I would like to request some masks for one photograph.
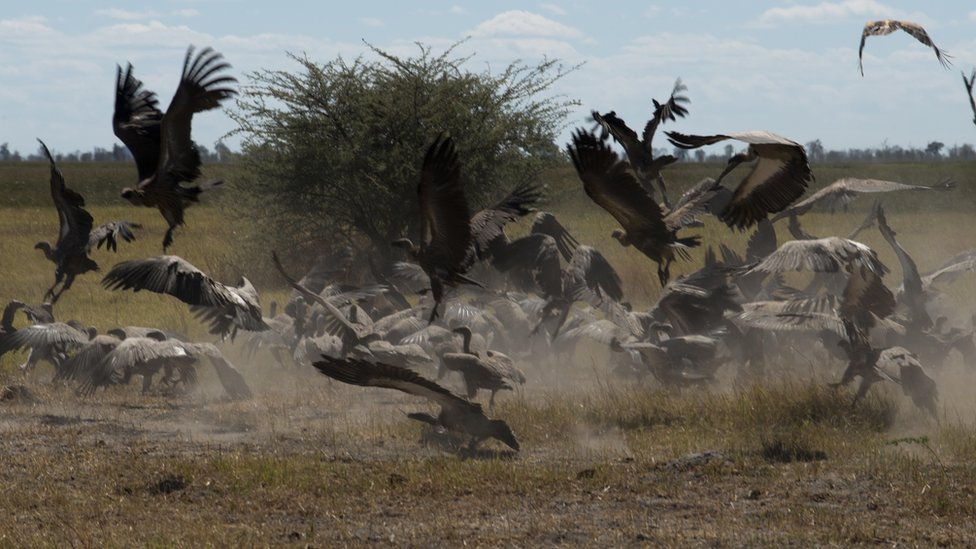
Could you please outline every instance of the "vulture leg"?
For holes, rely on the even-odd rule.
[[[57,298],[60,294],[60,292],[55,293],[55,290],[62,281],[64,276],[58,272],[55,283],[46,291],[44,295],[44,299],[51,302],[53,304],[56,302]]]
[[[27,372],[33,369],[39,361],[39,358],[35,356],[35,353],[33,349],[31,349],[25,362],[25,363],[20,366],[20,369]]]
[[[153,373],[147,373],[149,372],[143,374],[143,378],[142,393],[143,395],[148,394],[149,390],[151,386],[152,382]]]
[[[670,272],[669,272],[671,260],[667,260],[663,263],[658,263],[658,274],[660,283],[663,289],[666,286],[670,278]]]
[[[857,402],[863,398],[866,394],[868,390],[872,383],[867,377],[862,377],[861,381],[859,385],[858,390],[856,394],[852,403],[852,408],[856,406]]]
[[[434,303],[429,317],[428,324],[432,324],[438,315],[438,308],[443,297],[444,291],[442,283],[435,277],[431,277],[431,291]]]
[[[68,274],[63,284],[59,290],[55,293],[53,291],[57,284],[47,291],[50,293],[50,302],[53,304],[57,302],[60,297],[66,290],[70,289],[72,285],[75,278],[75,274]]]
[[[164,254],[168,247],[172,244],[173,240],[173,233],[176,227],[173,225],[171,225],[166,232],[164,237],[163,244],[163,248]]]
[[[663,203],[669,210],[672,209],[672,204],[668,196],[666,187],[665,182],[663,176],[659,173],[656,178],[655,181],[661,194]]]

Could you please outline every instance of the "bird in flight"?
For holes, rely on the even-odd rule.
[[[971,108],[974,115],[973,121],[976,125],[976,99],[973,94],[974,83],[976,83],[976,69],[974,69],[970,77],[967,80],[965,73],[962,73],[964,84],[966,88]]]
[[[159,110],[155,93],[142,88],[142,82],[133,76],[131,63],[124,72],[120,66],[118,72],[113,126],[115,134],[128,147],[137,164],[139,182],[136,188],[123,188],[122,197],[134,204],[158,208],[169,225],[163,243],[164,252],[172,242],[175,228],[184,224],[184,209],[199,201],[199,193],[221,183],[216,181],[194,186],[185,186],[180,184],[193,182],[200,177],[202,164],[198,149],[191,139],[191,122],[194,114],[219,107],[222,102],[237,94],[231,86],[237,81],[232,77],[221,73],[231,66],[222,60],[222,56],[210,48],[204,48],[194,58],[192,45],[187,51],[180,83],[165,114]]]
[[[950,56],[943,50],[936,46],[922,26],[914,22],[885,19],[886,20],[871,21],[865,24],[862,34],[859,50],[859,68],[862,76],[864,75],[862,58],[866,40],[868,36],[883,36],[894,32],[900,29],[911,35],[923,44],[932,48],[941,64],[946,68],[951,64],[948,60]]]
[[[730,227],[744,229],[766,218],[767,214],[780,212],[800,197],[814,178],[804,149],[799,143],[767,131],[748,131],[705,136],[680,134],[676,132],[667,132],[668,140],[675,146],[682,149],[693,149],[731,139],[749,144],[747,151],[732,156],[717,181],[722,182],[727,175],[741,163],[753,163],[751,170],[735,189],[728,202],[719,214],[719,218]]]
[[[116,251],[119,239],[130,243],[135,237],[131,231],[142,226],[130,221],[114,221],[94,227],[92,217],[85,207],[85,202],[83,196],[67,186],[63,175],[46,145],[39,140],[42,152],[50,164],[50,192],[59,216],[59,235],[54,247],[47,241],[38,242],[34,248],[42,250],[46,258],[56,264],[55,283],[45,294],[45,299],[49,298],[52,304],[58,300],[62,293],[71,287],[76,277],[91,271],[97,271],[99,267],[88,255],[92,250],[104,246],[108,250]],[[62,288],[55,291],[60,283]]]

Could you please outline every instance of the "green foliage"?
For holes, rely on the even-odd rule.
[[[390,240],[417,229],[419,214],[416,189],[421,161],[428,145],[442,132],[457,139],[466,192],[473,209],[503,196],[507,190],[524,181],[531,181],[561,156],[553,142],[572,103],[565,98],[547,93],[552,83],[573,69],[546,60],[533,67],[516,62],[495,75],[489,71],[473,73],[462,67],[470,59],[453,55],[453,46],[437,56],[423,44],[417,57],[400,57],[372,47],[379,61],[336,59],[323,64],[293,54],[301,72],[263,71],[252,74],[233,115],[242,135],[244,178],[238,183],[246,200],[239,206],[257,221],[256,227],[275,244],[287,243],[292,252],[329,247],[337,238],[351,243],[367,238],[376,250],[388,250]]]

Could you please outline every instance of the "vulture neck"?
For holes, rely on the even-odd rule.
[[[39,242],[35,245],[35,249],[39,249],[42,250],[46,258],[51,261],[55,261],[54,255],[50,243],[45,241],[41,241],[43,242]]]

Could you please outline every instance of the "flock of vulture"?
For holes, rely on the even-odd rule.
[[[587,195],[620,225],[611,235],[623,247],[632,247],[655,263],[662,292],[649,310],[635,311],[625,299],[621,277],[601,251],[579,242],[552,213],[536,211],[542,189],[523,184],[489,207],[472,214],[463,191],[460,156],[451,137],[438,136],[423,158],[417,191],[422,216],[420,238],[393,241],[411,259],[386,266],[370,262],[371,284],[353,286],[346,276],[356,252],[343,248],[321,257],[300,280],[288,274],[273,253],[275,268],[294,290],[283,311],[264,316],[255,287],[244,277],[234,286],[220,283],[178,256],[166,255],[120,262],[102,278],[105,289],[166,293],[186,303],[220,340],[240,338],[244,356],[265,352],[283,367],[310,366],[329,377],[354,385],[390,388],[424,397],[440,407],[439,414],[411,413],[409,417],[428,424],[435,440],[469,451],[491,437],[517,451],[520,443],[504,420],[489,418],[478,399],[484,391],[492,408],[498,392],[516,390],[541,363],[566,363],[582,340],[605,346],[614,374],[681,388],[709,384],[721,368],[737,368],[739,376],[762,374],[766,364],[794,364],[799,353],[825,365],[835,359],[848,364],[837,386],[860,379],[854,404],[878,381],[896,382],[918,407],[937,417],[937,388],[926,372],[955,357],[976,366],[973,323],[937,288],[976,268],[976,249],[956,255],[935,271],[922,275],[877,202],[864,223],[847,236],[814,237],[799,225],[803,215],[813,208],[834,210],[863,193],[948,191],[953,183],[924,186],[844,177],[800,201],[814,178],[802,145],[770,132],[733,132],[705,136],[666,132],[673,146],[689,150],[731,139],[747,145],[715,178],[705,179],[671,202],[663,174],[675,157],[655,155],[651,144],[659,126],[688,115],[686,89],[679,79],[666,102],[654,101],[653,116],[640,136],[613,112],[592,114],[596,126],[576,129],[567,150]],[[114,251],[141,227],[125,220],[95,226],[81,196],[69,188],[45,145],[50,167],[50,186],[60,223],[57,242],[36,244],[56,266],[54,284],[39,307],[13,300],[0,319],[0,354],[27,348],[26,370],[43,360],[54,366],[56,381],[74,380],[83,395],[142,376],[144,392],[160,371],[162,385],[191,387],[196,381],[196,363],[208,358],[230,398],[252,397],[246,380],[213,343],[200,343],[161,328],[123,327],[98,334],[96,328],[54,320],[53,307],[76,277],[99,268],[88,254],[103,246]],[[158,208],[169,224],[162,247],[168,248],[187,208],[218,181],[195,185],[202,164],[190,136],[192,114],[215,108],[236,93],[219,53],[188,49],[179,86],[165,114],[129,67],[119,71],[113,129],[135,157],[140,181],[121,195],[134,204]],[[708,242],[703,268],[672,280],[670,265],[707,243],[688,233],[712,215],[734,231],[753,231],[745,250]],[[901,286],[885,284],[890,271],[875,251],[853,238],[875,226],[900,260]],[[902,28],[946,57],[916,24],[886,21],[867,24],[862,39]],[[505,226],[532,213],[535,217],[528,235],[510,239]],[[793,239],[779,244],[773,224],[785,220]],[[787,285],[787,274],[810,270],[805,287]],[[726,182],[742,163],[746,166],[737,185]],[[13,326],[18,311],[27,317],[29,326]],[[611,147],[611,138],[625,151],[622,159]],[[456,380],[464,397],[447,387]],[[965,82],[971,96],[974,76]]]

